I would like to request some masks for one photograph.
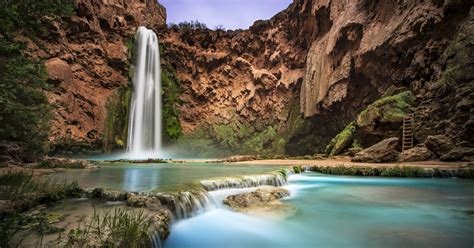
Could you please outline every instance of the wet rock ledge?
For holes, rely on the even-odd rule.
[[[229,196],[224,199],[223,203],[228,206],[232,209],[236,211],[240,211],[264,205],[290,195],[290,193],[288,190],[281,188],[262,188],[249,193],[245,193],[234,195]]]

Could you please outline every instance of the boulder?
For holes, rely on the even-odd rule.
[[[24,162],[33,162],[34,159],[30,156],[28,156],[28,153],[24,148],[21,143],[4,141],[0,141],[0,163],[5,164],[17,163]]]
[[[434,154],[428,149],[425,147],[418,146],[404,151],[399,155],[399,161],[403,162],[407,162],[422,161],[428,160],[433,157]]]
[[[289,191],[285,189],[281,188],[264,188],[262,189],[258,189],[253,192],[234,195],[229,196],[224,199],[223,203],[228,206],[232,209],[238,211],[244,211],[254,207],[258,207],[290,195]]]
[[[59,85],[60,83],[67,82],[71,82],[73,79],[73,74],[71,69],[68,63],[65,61],[58,58],[53,58],[45,62],[45,66],[48,74],[48,82],[52,83],[55,85]]]
[[[397,149],[399,141],[398,137],[391,138],[385,139],[374,145],[356,154],[354,158],[352,158],[352,162],[392,162],[397,160],[399,153]]]
[[[454,147],[451,140],[446,136],[444,135],[431,135],[426,138],[426,140],[424,144],[427,148],[439,157],[447,153],[453,149]]]
[[[456,147],[447,153],[441,156],[439,160],[446,161],[457,161],[461,160],[466,161],[474,161],[474,148],[470,147]]]

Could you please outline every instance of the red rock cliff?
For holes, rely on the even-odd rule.
[[[76,0],[75,15],[65,19],[61,23],[44,21],[49,33],[48,37],[39,37],[34,42],[29,41],[28,52],[34,57],[44,60],[49,75],[48,81],[54,84],[54,88],[46,93],[50,102],[55,105],[54,116],[52,123],[52,132],[50,140],[54,143],[62,142],[65,138],[71,142],[100,144],[105,135],[107,112],[106,106],[109,99],[118,88],[125,87],[129,84],[128,72],[129,66],[127,41],[133,37],[138,26],[156,27],[165,23],[166,16],[165,9],[155,1],[149,0]]]
[[[348,123],[353,120],[362,109],[388,91],[401,88],[410,89],[419,95],[423,95],[428,85],[439,77],[442,69],[438,61],[445,48],[453,40],[462,24],[466,21],[472,1],[385,1],[295,0],[288,8],[267,21],[258,21],[248,30],[229,31],[195,30],[183,30],[171,29],[164,34],[164,43],[168,51],[166,61],[176,68],[184,90],[181,108],[181,122],[186,133],[193,133],[194,129],[205,124],[213,125],[239,123],[233,127],[237,131],[243,122],[257,127],[262,123],[275,126],[280,134],[285,137],[285,151],[294,154],[321,152],[330,139]],[[299,98],[298,107],[304,122],[295,116],[292,101]],[[217,131],[213,134],[219,142],[226,142]]]

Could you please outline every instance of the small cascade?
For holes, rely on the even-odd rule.
[[[256,187],[264,185],[275,186],[277,187],[285,185],[287,184],[286,178],[279,174],[273,174],[253,175],[237,177],[233,177],[218,179],[204,180],[200,181],[201,185],[208,191],[212,191],[221,189],[236,188],[245,188]]]
[[[162,243],[159,233],[155,232],[152,236],[152,238],[150,242],[151,242],[151,247],[154,248],[162,248],[162,244],[160,243]]]
[[[136,64],[133,82],[134,87],[129,118],[128,137],[127,149],[131,158],[157,158],[161,149],[161,143],[162,115],[160,65],[160,56],[157,36],[153,31],[144,27],[139,27],[136,36]]]
[[[188,218],[194,216],[199,213],[203,212],[215,206],[215,205],[208,193],[204,191],[184,191],[186,192],[168,193],[160,193],[154,195],[160,202],[163,206],[167,208],[172,212],[175,219],[183,219]]]

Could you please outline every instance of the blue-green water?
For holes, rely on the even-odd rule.
[[[231,211],[222,206],[190,219],[183,220],[173,225],[170,237],[164,243],[164,248],[191,247],[342,247],[472,247],[474,243],[474,180],[442,179],[394,179],[328,176],[315,173],[306,173],[290,177],[288,188],[292,195],[283,201],[297,208],[296,214],[284,219],[272,219],[251,216]]]
[[[133,191],[148,191],[163,187],[173,187],[196,182],[214,177],[223,177],[264,173],[274,171],[278,167],[263,165],[265,166],[237,164],[207,163],[185,163],[143,164],[117,163],[110,164],[105,163],[101,163],[99,169],[85,170],[67,170],[63,172],[50,175],[50,177],[58,180],[77,181],[81,187],[92,188],[100,187],[110,189]]]
[[[299,175],[291,175],[287,187],[292,195],[282,201],[297,209],[295,214],[282,219],[252,216],[231,211],[221,204],[225,195],[234,194],[244,190],[225,190],[210,193],[217,206],[206,212],[173,224],[170,237],[163,243],[164,248],[235,247],[409,247],[472,247],[474,243],[474,180],[446,179],[405,179],[331,176],[315,173],[306,173]],[[144,191],[186,184],[209,178],[264,173],[273,171],[278,167],[250,165],[193,163],[189,164],[133,164],[104,164],[97,170],[70,170],[50,176],[63,180],[77,180],[80,185],[91,188],[98,187],[131,191]]]

